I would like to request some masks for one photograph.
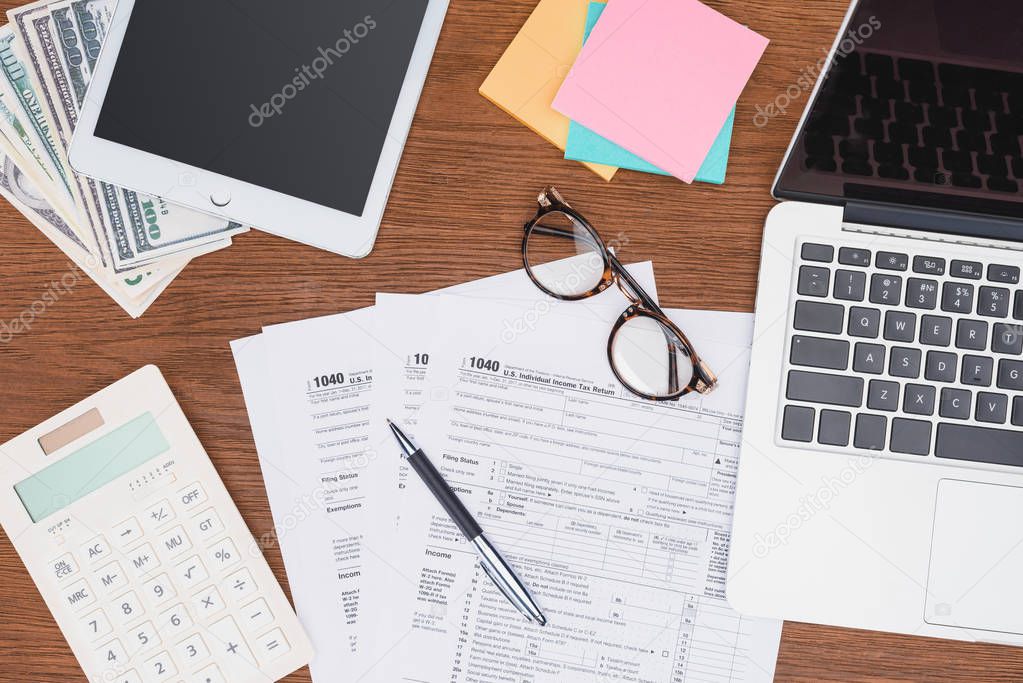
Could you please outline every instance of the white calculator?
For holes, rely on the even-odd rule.
[[[263,683],[277,680],[308,663],[313,654],[310,642],[217,473],[158,369],[149,365],[0,447],[0,520],[90,681],[97,683]]]

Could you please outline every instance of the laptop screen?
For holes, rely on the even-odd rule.
[[[805,66],[787,90],[767,106],[757,106],[756,127],[772,126],[771,119],[796,105],[824,69],[828,73],[788,155],[774,191],[779,198],[842,204],[853,202],[893,204],[1011,218],[1023,218],[1023,17],[1016,0],[863,0],[857,7],[840,41],[830,70],[823,50],[819,61]]]

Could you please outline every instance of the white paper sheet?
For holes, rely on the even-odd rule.
[[[375,333],[373,307],[354,312],[264,328],[264,333],[233,344],[275,523],[296,608],[317,652],[310,669],[316,681],[383,680],[368,672],[392,650],[394,641],[363,637],[378,627],[367,619],[388,607],[390,586],[402,586],[405,592],[414,586],[414,578],[388,559],[393,525],[384,524],[382,533],[366,534],[373,518],[393,518],[397,498],[367,494],[367,482],[382,462],[394,468],[394,450],[381,454],[370,441],[370,409],[376,389],[374,359],[378,354],[400,364],[404,359]],[[541,294],[521,270],[444,290],[469,298],[514,297],[535,307],[541,301],[552,302]],[[650,263],[629,268],[642,284],[655,291]],[[378,600],[365,590],[368,576],[383,594]]]
[[[391,561],[417,583],[389,586],[393,611],[377,639],[391,639],[395,652],[376,668],[371,681],[567,681],[571,680],[702,681],[768,681],[772,679],[782,623],[739,616],[724,601],[724,580],[752,320],[749,315],[671,311],[722,380],[720,389],[710,397],[660,404],[633,398],[615,381],[606,361],[607,332],[623,307],[560,308],[538,317],[529,302],[491,301],[474,306],[444,295],[426,304],[403,297],[378,297],[377,334],[391,340],[396,322],[431,322],[437,336],[408,345],[398,355],[429,353],[429,371],[422,375],[418,399],[423,409],[411,431],[533,591],[551,622],[544,629],[527,623],[490,584],[471,551],[424,487],[414,480],[405,481],[403,510]],[[380,394],[394,396],[407,390],[409,375],[381,370]],[[511,336],[508,328],[532,315],[533,324]]]

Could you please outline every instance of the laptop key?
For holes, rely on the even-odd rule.
[[[915,379],[920,376],[922,352],[918,349],[899,347],[892,347],[891,352],[889,366],[889,374],[895,377]]]
[[[876,344],[869,344],[860,342],[855,345],[853,365],[853,371],[868,374],[881,374],[884,372],[885,350],[884,346]]]
[[[801,256],[803,260],[826,263],[832,262],[834,257],[834,247],[829,245],[824,245],[812,243],[804,243],[801,248]]]
[[[983,273],[983,267],[981,263],[970,261],[952,260],[950,274],[953,277],[976,280],[981,278]]]
[[[839,249],[839,264],[846,265],[866,267],[870,265],[871,259],[871,251],[864,249],[845,247]]]
[[[941,307],[943,311],[967,314],[971,313],[973,308],[974,286],[970,284],[964,284],[948,282],[943,285]]]
[[[992,381],[994,362],[992,358],[984,356],[964,355],[962,363],[962,370],[960,380],[962,384],[974,386],[990,386]]]
[[[866,338],[877,338],[879,334],[880,322],[881,315],[879,310],[861,307],[850,307],[849,316],[849,322],[847,331],[850,336]]]
[[[851,422],[851,416],[850,412],[830,410],[820,410],[820,422],[818,432],[818,444],[846,447],[849,443],[849,438]]]
[[[970,350],[983,350],[987,348],[988,328],[988,323],[983,321],[964,319],[960,319],[957,325],[956,340],[956,347],[961,349]]]
[[[852,301],[863,301],[865,296],[866,278],[866,274],[859,271],[837,270],[835,276],[833,295],[836,299]]]
[[[914,278],[909,278],[907,285],[906,307],[929,310],[933,310],[937,307],[938,287],[937,281]]]
[[[922,317],[919,342],[923,344],[934,346],[948,346],[951,340],[952,319],[946,317],[926,315]]]
[[[1003,359],[999,361],[998,369],[997,384],[998,388],[1010,390],[1023,390],[1023,362]]]
[[[919,415],[932,415],[934,412],[934,407],[936,391],[934,387],[927,385],[908,384],[905,388],[903,407],[903,411],[910,414]]]
[[[916,336],[916,314],[900,311],[887,311],[885,318],[884,338],[889,341],[906,342],[911,342],[915,340]]]
[[[1013,406],[1012,410],[1011,423],[1015,426],[1023,426],[1023,396],[1016,396],[1013,401]]]
[[[875,266],[880,269],[888,270],[903,271],[907,270],[909,258],[907,254],[902,253],[879,251],[875,257]]]
[[[972,401],[972,392],[964,389],[943,388],[940,395],[939,406],[939,416],[945,418],[959,419],[964,420],[969,418]]]
[[[1013,318],[1016,320],[1023,320],[1023,290],[1016,292],[1015,296],[1013,314]]]
[[[877,380],[871,380],[868,385],[867,408],[873,410],[877,410],[893,412],[897,410],[899,406],[899,401],[900,385],[896,382]]]
[[[815,410],[809,407],[793,406],[786,406],[783,413],[782,436],[783,440],[807,443],[812,442]]]
[[[890,450],[897,453],[916,455],[927,455],[930,451],[930,447],[932,426],[930,422],[901,418],[897,418],[892,421],[890,444]]]
[[[1023,466],[1023,431],[1013,431],[953,423],[940,423],[938,427],[935,442],[935,455],[940,458],[956,459],[966,461],[1015,466]]]
[[[1012,325],[1001,323],[996,323],[994,329],[991,350],[996,353],[1019,355],[1023,352],[1023,327],[1016,325]]]
[[[843,305],[801,301],[797,301],[795,308],[794,325],[795,329],[803,331],[840,334],[844,326],[845,310]]]
[[[869,450],[883,450],[885,443],[887,420],[885,416],[869,414],[857,414],[854,442],[854,447]]]
[[[925,371],[924,375],[926,380],[931,381],[950,383],[955,382],[957,374],[957,365],[958,359],[955,354],[944,352],[928,351],[926,359]]]
[[[838,406],[859,407],[862,403],[864,387],[864,379],[859,377],[852,377],[793,370],[789,372],[786,394],[788,399],[810,403],[819,403]]]
[[[897,305],[901,302],[902,288],[902,277],[893,275],[874,274],[871,279],[870,293],[869,298],[872,303],[886,305]]]
[[[1020,268],[1015,266],[998,265],[993,264],[988,267],[987,276],[989,280],[997,283],[1018,284],[1020,281]]]
[[[826,268],[811,266],[800,266],[797,290],[799,295],[805,296],[824,297],[828,295],[830,288],[830,271]]]
[[[978,315],[989,317],[1006,318],[1009,312],[1010,293],[1008,289],[1004,288],[982,286],[979,291],[979,298],[977,310]]]
[[[938,258],[923,256],[915,256],[913,262],[913,271],[920,274],[944,275],[946,266],[946,261],[942,258]]]
[[[1007,416],[1008,397],[1006,395],[987,392],[978,392],[976,399],[975,418],[978,422],[1004,424]]]
[[[848,366],[850,343],[844,340],[826,339],[807,336],[793,336],[790,358],[790,362],[794,365],[837,370],[845,370]]]

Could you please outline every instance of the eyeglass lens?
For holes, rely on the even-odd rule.
[[[655,318],[641,314],[632,318],[617,330],[611,342],[610,359],[620,379],[634,392],[653,397],[667,397],[677,393],[679,389],[688,385],[693,375],[693,365],[688,355],[683,350],[683,343],[675,332]],[[670,362],[673,355],[675,362]]]
[[[564,212],[552,211],[544,215],[530,230],[526,236],[525,251],[525,263],[539,285],[549,293],[561,297],[577,297],[593,291],[601,282],[605,271],[603,247],[586,226]]]

